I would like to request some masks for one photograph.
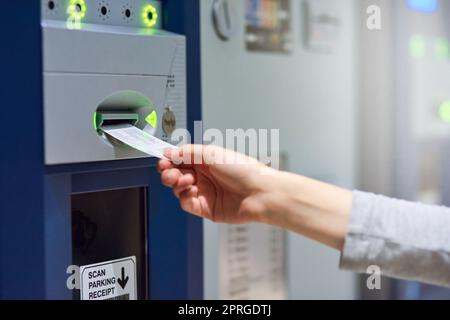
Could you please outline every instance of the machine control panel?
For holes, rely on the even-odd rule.
[[[130,0],[42,0],[42,18],[54,20],[65,21],[69,24],[96,24],[144,28],[161,29],[162,25],[162,5],[161,1]]]
[[[162,29],[163,8],[161,1],[125,0],[42,0],[43,59],[44,79],[44,117],[45,161],[46,165],[68,164],[140,158],[146,155],[104,134],[101,128],[105,125],[131,125],[170,143],[175,129],[186,129],[186,41],[184,36],[171,33]]]

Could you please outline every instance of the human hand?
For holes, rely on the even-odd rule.
[[[175,194],[179,199],[183,210],[200,217],[221,223],[240,224],[255,222],[265,222],[265,200],[267,184],[262,181],[262,176],[275,171],[260,163],[256,160],[237,153],[213,146],[188,145],[176,150],[167,150],[165,156],[170,160],[161,160],[158,164],[158,169],[161,174],[163,184],[174,189]]]

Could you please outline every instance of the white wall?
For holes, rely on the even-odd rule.
[[[202,48],[203,116],[206,128],[280,128],[281,150],[289,155],[290,170],[342,186],[353,188],[356,177],[356,90],[356,11],[355,0],[329,0],[339,2],[343,22],[339,44],[334,54],[314,53],[304,49],[302,36],[303,28],[301,1],[292,0],[294,49],[291,55],[262,54],[248,53],[245,48],[244,35],[244,17],[245,1],[233,0],[236,11],[238,34],[228,42],[220,41],[215,34],[211,22],[211,0],[201,0]],[[355,297],[356,276],[338,270],[339,254],[329,249],[293,234],[289,236],[288,256],[290,299],[350,299]],[[217,298],[218,225],[205,223],[205,292],[208,299]]]

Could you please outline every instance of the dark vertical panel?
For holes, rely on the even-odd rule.
[[[46,285],[45,299],[63,299],[70,300],[73,296],[66,284],[69,276],[66,272],[68,267],[72,264],[72,244],[71,211],[71,176],[67,174],[65,175],[49,175],[45,177],[45,197],[45,214],[44,218],[45,232],[45,256]]]
[[[43,180],[42,102],[41,77],[42,71],[41,58],[40,1],[28,1],[26,4],[20,1],[8,1],[1,4],[5,13],[0,21],[2,32],[0,56],[2,82],[0,89],[2,135],[0,141],[0,251],[1,255],[0,274],[0,298],[14,299],[19,298],[43,298],[45,289],[44,252]]]
[[[3,31],[1,56],[3,82],[0,91],[3,111],[0,115],[3,130],[0,144],[0,298],[21,298],[40,299],[48,297],[57,298],[69,297],[62,290],[63,272],[68,259],[65,252],[62,261],[58,263],[60,257],[50,254],[64,251],[65,246],[70,253],[70,245],[65,241],[57,243],[60,233],[47,237],[46,229],[50,231],[64,225],[68,227],[67,211],[69,190],[53,190],[59,180],[48,176],[45,193],[44,188],[45,172],[43,162],[42,73],[40,14],[40,1],[32,1],[25,6],[20,2],[12,1],[4,3],[4,10],[9,13],[0,21]],[[169,190],[163,189],[159,182],[159,175],[153,173],[149,183],[150,196],[149,207],[151,212],[150,223],[151,294],[153,298],[184,299],[201,298],[203,290],[202,226],[201,221],[182,213],[177,201]],[[188,113],[190,130],[194,129],[192,121],[201,119],[200,50],[199,2],[167,0],[166,5],[167,18],[166,25],[167,29],[187,35],[188,41]],[[70,176],[74,172],[84,171],[84,166],[65,166],[54,169]],[[110,165],[106,163],[89,167],[89,172],[102,171]],[[120,163],[117,167],[135,168],[133,161]],[[146,167],[140,161],[135,163],[138,168]],[[54,270],[60,275],[51,279]],[[46,244],[52,252],[46,252]],[[67,187],[67,182],[64,178],[63,185]],[[53,170],[46,168],[48,174]]]

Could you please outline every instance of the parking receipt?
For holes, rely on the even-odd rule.
[[[171,148],[173,149],[177,149],[177,147],[173,146],[133,126],[129,125],[122,125],[118,126],[105,126],[101,129],[107,134],[127,145],[151,156],[156,157],[161,159],[165,159],[164,154],[164,150]]]

